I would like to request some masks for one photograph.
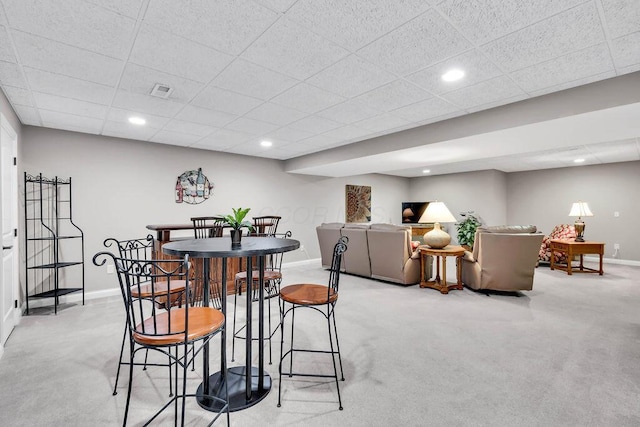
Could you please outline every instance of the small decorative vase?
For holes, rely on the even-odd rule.
[[[237,247],[241,246],[242,230],[243,229],[233,229],[229,232],[231,233],[231,237],[232,247]]]

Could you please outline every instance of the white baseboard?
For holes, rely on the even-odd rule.
[[[284,263],[282,264],[283,268],[286,267],[298,267],[307,265],[312,266],[316,266],[320,265],[321,259],[319,258],[313,258],[315,259],[310,259],[298,261]]]
[[[112,288],[114,289],[101,290],[89,292],[85,292],[85,301],[114,296],[121,296],[120,288]],[[59,304],[70,303],[82,303],[82,293],[80,292],[64,295],[59,297]],[[53,305],[53,298],[44,298],[40,299],[29,299],[29,308],[35,308],[48,307]],[[26,304],[23,302],[22,307],[23,311],[26,310]]]
[[[633,266],[640,266],[640,261],[611,258],[603,258],[603,263],[614,264]],[[599,263],[599,257],[591,255],[585,255],[584,260],[586,261]]]

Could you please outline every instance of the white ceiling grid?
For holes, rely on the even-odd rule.
[[[246,0],[224,1],[195,0],[187,3],[165,0],[0,0],[0,85],[23,124],[279,159],[288,159],[585,84],[640,70],[640,0],[366,0]],[[596,162],[639,160],[637,138],[622,138],[597,151],[593,142],[585,151]],[[509,164],[508,149],[495,146],[495,165],[505,171],[560,166],[542,150],[538,161],[533,151]],[[412,177],[420,173],[413,163],[390,171],[372,160],[369,170]],[[486,168],[487,160],[452,159],[465,164],[442,169],[437,173]],[[464,80],[444,83],[440,75],[455,66],[467,71]],[[148,95],[157,82],[174,88],[168,100]],[[143,128],[128,124],[130,115],[142,115],[148,122]],[[274,142],[269,150],[258,145],[263,138]],[[576,140],[574,146],[587,147]]]

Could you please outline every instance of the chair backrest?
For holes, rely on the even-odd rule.
[[[272,237],[276,235],[278,225],[281,218],[280,216],[262,216],[258,217],[253,217],[253,221],[254,229],[253,234],[257,236],[270,236]]]
[[[210,216],[205,217],[192,217],[191,220],[193,223],[194,232],[194,236],[196,239],[216,237],[222,237],[223,228],[224,224],[224,218],[220,217]]]
[[[189,304],[185,304],[181,307],[168,305],[161,310],[151,300],[166,294],[173,281],[180,281],[186,283],[184,292],[189,293],[189,260],[188,255],[183,259],[158,260],[123,258],[108,252],[99,252],[92,258],[95,265],[102,266],[111,258],[114,263],[127,314],[127,324],[132,336],[136,336],[140,339],[156,339],[164,337],[171,341],[185,341],[185,333],[188,329],[188,316]],[[184,322],[173,321],[171,311],[185,310]],[[149,298],[138,298],[134,295],[149,294]]]
[[[109,248],[115,245],[118,249],[119,256],[122,258],[138,259],[145,260],[150,260],[154,258],[154,245],[155,241],[154,236],[150,234],[143,238],[122,240],[118,240],[114,238],[106,238],[103,243],[105,247]]]
[[[338,240],[334,247],[332,261],[330,271],[328,286],[328,297],[327,301],[331,299],[331,294],[333,293],[337,295],[339,289],[340,265],[341,267],[342,258],[344,253],[347,249],[347,244],[349,240],[347,236],[341,236]]]

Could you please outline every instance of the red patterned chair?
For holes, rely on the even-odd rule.
[[[550,244],[550,240],[553,239],[569,240],[571,241],[575,240],[576,234],[574,225],[566,224],[561,224],[556,226],[548,236],[545,236],[541,245],[539,253],[539,261],[541,262],[550,263],[551,255]],[[556,262],[561,263],[567,263],[567,255],[563,252],[556,252]]]

